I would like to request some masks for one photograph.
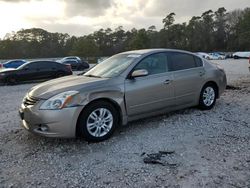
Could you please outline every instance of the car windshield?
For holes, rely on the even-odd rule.
[[[109,58],[97,65],[93,68],[84,74],[85,76],[94,77],[109,78],[117,76],[127,69],[127,67],[133,63],[135,59],[136,59],[141,56],[137,54],[119,54]]]

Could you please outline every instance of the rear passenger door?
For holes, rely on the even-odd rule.
[[[45,62],[40,62],[38,71],[40,76],[39,75],[39,79],[44,79],[51,78],[55,76],[54,73],[55,75],[56,66],[54,62],[53,62],[43,61]]]
[[[203,82],[204,84],[204,77],[205,71],[203,65],[203,63],[201,59],[191,54],[179,52],[169,52],[170,64],[170,68],[173,73],[174,79],[174,84],[176,101],[176,105],[182,105],[195,104],[199,98],[200,92],[200,87],[201,89]]]

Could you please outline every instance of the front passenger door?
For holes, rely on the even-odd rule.
[[[138,114],[150,112],[158,110],[171,106],[175,105],[174,96],[174,90],[172,82],[173,78],[173,73],[168,71],[167,61],[167,57],[166,53],[158,53],[149,56],[140,61],[134,68],[133,70],[137,70],[146,69],[150,75],[144,77],[140,77],[132,79],[127,79],[125,82],[125,99],[127,108],[127,112],[129,116],[133,116]]]
[[[35,63],[30,63],[28,64],[23,67],[18,71],[17,76],[18,78],[17,79],[21,81],[27,81],[34,80],[36,79],[38,75],[37,74],[37,64]]]

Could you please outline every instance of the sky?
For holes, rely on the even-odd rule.
[[[250,0],[0,0],[0,38],[4,37],[6,33],[34,27],[44,29],[51,32],[67,33],[71,35],[81,36],[82,35],[89,34],[102,28],[108,28],[114,29],[122,25],[125,30],[128,30],[134,28],[147,28],[150,26],[155,25],[158,30],[163,27],[162,20],[165,16],[172,12],[176,14],[175,18],[177,23],[187,22],[192,16],[199,16],[205,11],[211,9],[215,11],[220,7],[225,7],[228,11],[236,9],[243,9],[250,6]]]

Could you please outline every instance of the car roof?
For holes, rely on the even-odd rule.
[[[55,61],[45,60],[34,60],[36,61],[31,61],[28,63],[35,63],[44,62],[55,63],[59,63]]]
[[[72,59],[70,58],[74,59],[72,58],[77,59],[81,59],[77,56],[69,56],[62,58],[65,59]]]
[[[79,62],[75,59],[66,59],[62,61],[62,63],[66,62],[70,62],[74,61],[75,62]]]
[[[161,48],[157,48],[155,49],[148,49],[136,50],[123,52],[120,54],[135,54],[144,55],[148,55],[153,53],[162,52],[179,52],[193,54],[192,52],[182,50],[174,49],[167,49]]]

